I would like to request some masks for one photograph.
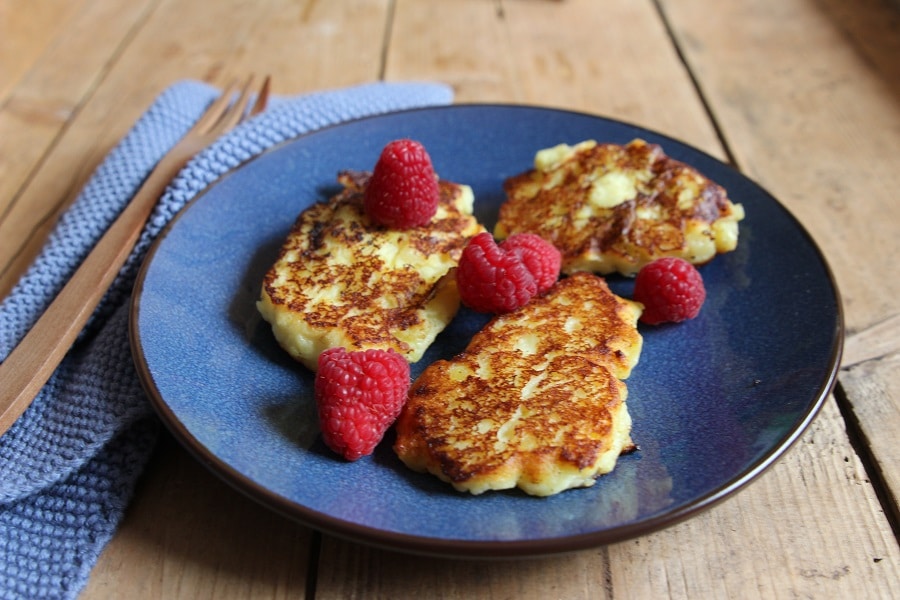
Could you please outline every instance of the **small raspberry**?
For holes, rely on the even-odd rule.
[[[679,322],[696,317],[699,313],[706,296],[705,288],[699,271],[689,262],[680,258],[668,257],[655,260],[641,268],[636,277],[633,295],[633,299],[645,306],[640,321],[649,324],[657,324],[667,322]]]
[[[526,233],[518,233],[511,236],[500,244],[501,249],[518,255],[534,278],[537,286],[537,293],[542,294],[551,288],[557,281],[561,266],[561,254],[556,247],[536,234]]]
[[[349,352],[340,346],[325,351],[320,355],[314,386],[320,427],[324,441],[329,448],[351,461],[372,453],[390,426],[394,423],[406,401],[410,380],[410,368],[405,358],[395,351],[375,349]]]
[[[364,209],[369,218],[378,224],[395,229],[405,229],[424,225],[430,222],[436,212],[440,197],[437,177],[428,154],[420,143],[409,139],[391,141],[384,148],[375,166],[364,195]]]
[[[537,292],[537,283],[517,253],[504,250],[499,247],[490,233],[482,232],[471,239],[462,254],[457,269],[456,277],[461,299],[464,304],[476,311],[491,313],[503,313],[512,311],[526,304]]]

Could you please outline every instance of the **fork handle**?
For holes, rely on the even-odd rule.
[[[101,238],[33,327],[0,365],[0,435],[5,433],[30,404],[64,357],[124,264],[156,203],[168,183],[186,163],[187,159],[170,153],[161,159],[136,194]]]

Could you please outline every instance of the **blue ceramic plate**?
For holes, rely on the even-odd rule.
[[[187,207],[158,241],[140,276],[132,316],[133,345],[140,374],[159,414],[181,442],[216,473],[266,506],[329,533],[389,548],[442,555],[495,557],[549,554],[618,541],[656,530],[691,516],[736,491],[774,462],[809,424],[832,388],[842,346],[842,315],[836,286],[823,257],[805,230],[771,195],[730,167],[682,143],[641,128],[585,114],[522,106],[459,105],[388,114],[322,130],[285,143],[224,177]],[[477,498],[459,493],[432,476],[410,472],[394,457],[388,436],[373,456],[348,464],[330,453],[318,438],[310,373],[287,357],[255,310],[260,283],[296,216],[309,205],[333,194],[339,169],[371,169],[385,142],[407,136],[425,143],[442,178],[470,184],[475,191],[477,216],[490,228],[503,197],[502,180],[531,167],[536,149],[587,139],[623,143],[637,137],[662,144],[667,153],[694,166],[726,187],[731,198],[746,208],[738,249],[701,267],[709,295],[700,317],[679,325],[642,328],[645,349],[628,385],[634,439],[641,451],[622,457],[615,471],[590,487],[540,499],[514,491],[487,493]],[[459,352],[483,318],[463,310],[413,371],[438,358]],[[611,288],[630,297],[631,282],[610,276]]]

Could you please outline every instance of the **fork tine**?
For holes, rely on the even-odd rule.
[[[257,96],[254,104],[249,113],[250,116],[258,114],[264,110],[267,104],[270,91],[270,76],[266,74],[261,88]]]
[[[237,101],[230,102],[238,84],[233,82],[210,105],[194,125],[158,162],[134,196],[91,251],[57,296],[22,340],[0,364],[0,437],[8,430],[35,398],[59,364],[127,259],[166,186],[185,164],[226,130],[244,118],[255,79],[252,75],[244,85]],[[269,78],[265,77],[250,114],[258,113],[266,106],[269,90]]]
[[[191,129],[190,133],[201,132],[205,132],[215,125],[225,112],[230,104],[231,98],[237,87],[237,82],[232,80],[226,88],[207,109],[201,116]]]
[[[249,102],[251,88],[255,78],[252,74],[247,80],[243,87],[239,96],[235,101],[222,116],[216,124],[216,130],[220,132],[226,131],[241,121],[244,116],[246,108]]]
[[[270,77],[266,75],[254,104],[248,114],[246,110],[256,76],[251,75],[244,84],[238,98],[231,104],[231,99],[238,87],[237,82],[233,80],[191,128],[190,133],[219,135],[230,129],[245,118],[245,116],[252,116],[264,110],[268,100],[270,84]]]

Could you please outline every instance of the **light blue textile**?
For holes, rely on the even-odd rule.
[[[425,83],[375,83],[295,97],[274,99],[265,112],[244,123],[194,158],[168,188],[148,223],[134,252],[78,341],[32,405],[0,440],[0,598],[75,598],[83,588],[94,564],[117,526],[155,442],[160,426],[139,384],[132,362],[127,336],[128,304],[135,275],[153,239],[185,203],[219,176],[275,144],[317,128],[368,115],[421,106],[451,103],[452,91],[444,85]],[[0,359],[4,359],[26,333],[143,180],[155,163],[186,131],[219,91],[201,82],[184,81],[167,88],[104,161],[69,210],[63,215],[40,255],[0,307]]]

